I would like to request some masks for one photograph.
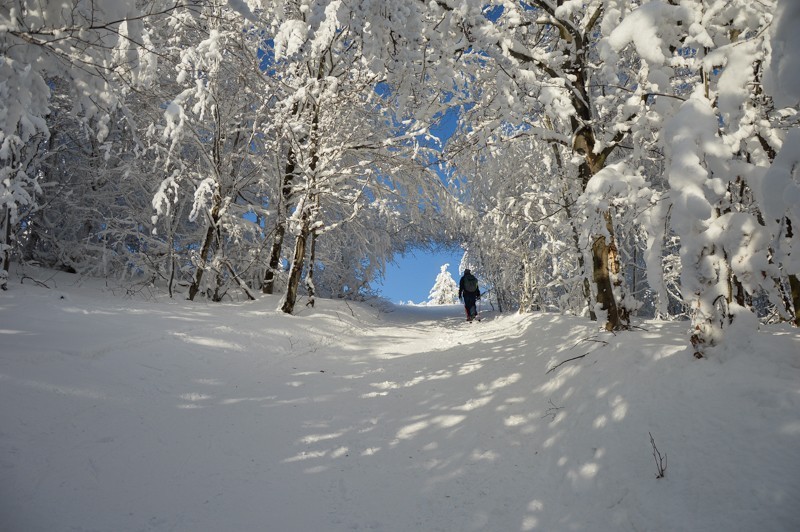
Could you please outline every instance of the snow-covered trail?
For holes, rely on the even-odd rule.
[[[502,382],[486,383],[487,389],[457,405],[450,389],[491,360],[476,349],[477,340],[498,335],[499,325],[462,323],[458,308],[402,310],[387,314],[362,306],[357,320],[343,303],[333,312],[302,310],[299,317],[280,316],[270,298],[256,305],[231,305],[222,313],[212,306],[114,301],[44,291],[34,296],[39,303],[15,305],[16,292],[5,300],[3,356],[0,379],[4,407],[2,468],[9,473],[2,485],[2,516],[11,516],[11,530],[348,530],[354,527],[405,529],[412,514],[420,529],[454,529],[453,515],[438,506],[443,503],[463,504],[465,486],[440,494],[436,487],[444,478],[462,475],[465,464],[481,458],[460,456],[432,442],[465,432],[468,413],[488,401]]]
[[[648,324],[648,331],[624,336],[603,335],[585,320],[552,315],[492,316],[482,323],[464,324],[460,308],[394,308],[388,313],[369,306],[327,301],[290,317],[274,311],[278,299],[266,298],[254,303],[217,305],[125,300],[87,291],[58,291],[24,287],[10,292],[0,300],[0,531],[257,531],[678,530],[690,524],[697,530],[779,530],[800,523],[795,504],[799,499],[797,366],[789,356],[800,346],[796,333],[774,337],[760,363],[734,357],[726,366],[744,365],[727,379],[719,364],[699,365],[687,355],[680,324]],[[649,431],[670,455],[668,479],[656,481]],[[590,354],[548,373],[553,364],[586,353]],[[730,385],[745,373],[754,379]]]

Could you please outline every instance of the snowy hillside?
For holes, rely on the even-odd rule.
[[[385,307],[325,300],[292,316],[276,311],[277,296],[240,304],[193,303],[100,290],[63,274],[45,288],[13,277],[10,290],[0,296],[0,530],[7,532],[110,531],[254,531],[287,532],[369,530],[396,531],[800,531],[800,334],[789,327],[775,327],[741,342],[741,349],[696,361],[687,346],[684,323],[643,323],[640,330],[614,335],[585,320],[549,314],[487,316],[482,323],[464,324],[460,307]],[[667,468],[659,480],[653,442]]]

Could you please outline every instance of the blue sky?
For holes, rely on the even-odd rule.
[[[458,270],[463,254],[462,250],[448,251],[433,251],[432,252],[420,251],[396,257],[397,264],[390,264],[387,269],[385,278],[382,283],[375,283],[374,287],[384,297],[392,302],[396,303],[412,301],[418,303],[426,301],[443,264],[450,263],[448,269],[457,283],[461,274]]]

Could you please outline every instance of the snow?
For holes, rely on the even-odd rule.
[[[797,26],[800,21],[800,4],[790,0],[781,0],[777,6],[777,12],[771,28],[772,34],[772,49],[771,60],[765,72],[764,84],[766,91],[773,96],[776,107],[790,107],[800,105],[800,59],[795,52],[800,44],[800,35],[797,31]]]
[[[694,360],[685,339],[686,323],[645,322],[635,331],[614,335],[583,319],[552,314],[498,315],[485,311],[482,324],[463,323],[460,306],[414,307],[323,300],[291,317],[275,311],[277,296],[262,296],[257,302],[212,304],[171,300],[143,291],[136,297],[63,273],[27,271],[52,287],[44,288],[14,273],[0,303],[0,530],[24,531],[99,530],[130,531],[309,530],[460,531],[476,530],[667,531],[677,530],[780,531],[800,529],[800,463],[797,452],[800,441],[800,336],[796,329],[775,325],[728,347],[726,356]],[[650,436],[667,461],[666,477],[658,480]]]
[[[683,9],[658,0],[654,0],[643,5],[628,14],[613,31],[609,38],[609,43],[615,51],[619,51],[629,44],[633,44],[639,56],[647,62],[653,65],[663,65],[666,61],[666,57],[662,49],[663,43],[660,33],[666,30],[664,20],[678,20],[686,16]]]
[[[281,26],[275,38],[275,56],[277,61],[285,57],[289,57],[298,52],[305,42],[308,36],[308,28],[307,24],[299,20],[287,20]]]
[[[745,104],[750,96],[748,88],[753,84],[753,70],[749,67],[758,59],[759,49],[756,40],[742,43],[738,42],[721,47],[714,51],[709,53],[703,61],[705,71],[712,72],[716,66],[724,65],[718,83],[718,102],[719,112],[731,129],[743,121]]]
[[[800,185],[797,181],[796,175],[800,158],[800,130],[795,128],[788,131],[785,140],[772,165],[763,176],[754,176],[754,189],[758,199],[768,212],[786,214],[794,218],[800,215]]]

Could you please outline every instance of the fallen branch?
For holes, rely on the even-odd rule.
[[[225,260],[225,265],[229,271],[234,280],[236,281],[240,288],[245,293],[249,300],[254,301],[256,300],[256,298],[251,291],[247,285],[237,274],[233,268],[229,261]]]
[[[546,373],[547,374],[553,371],[562,365],[568,362],[576,360],[584,357],[588,355],[589,353],[590,352],[585,353],[585,354],[571,358],[565,360],[561,362],[549,369]]]
[[[43,287],[50,289],[50,286],[45,283],[34,278],[26,275],[23,275],[20,280],[20,283],[23,284],[25,279],[29,279],[36,283],[37,284]]]
[[[568,362],[583,358],[592,352],[592,350],[582,355],[570,358],[565,360],[561,362],[549,369],[546,373],[547,374],[553,371],[562,365]],[[609,345],[607,341],[596,339],[594,336],[589,338],[583,338],[577,341],[575,344],[570,350],[578,346],[582,342],[593,342],[600,343],[606,346]]]
[[[582,343],[580,342],[594,342],[603,344],[607,346],[608,342],[604,340],[597,339],[597,338],[593,336],[593,337],[582,338],[577,341],[570,349],[572,349],[576,347]]]
[[[583,338],[585,339],[581,339],[579,342],[583,341],[587,342],[591,342],[602,343],[602,344],[607,346],[608,344],[608,342],[603,340],[599,340],[594,338]]]

